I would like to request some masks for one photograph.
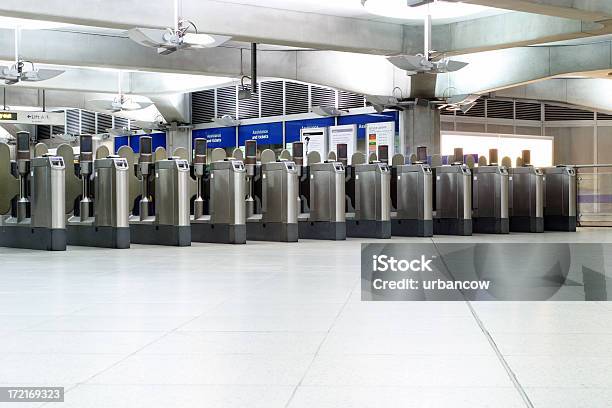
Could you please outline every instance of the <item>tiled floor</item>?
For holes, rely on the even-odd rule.
[[[540,303],[524,302],[474,303],[454,302],[360,302],[360,239],[343,242],[305,241],[295,244],[251,242],[244,246],[195,244],[190,248],[171,248],[134,245],[129,251],[72,247],[62,254],[0,248],[1,266],[0,297],[0,385],[53,385],[66,387],[66,403],[47,405],[78,408],[201,407],[378,407],[478,407],[609,408],[612,404],[612,303]],[[551,242],[612,242],[612,229],[588,229],[576,233],[514,234],[508,236],[436,237],[436,242]],[[391,242],[419,242],[423,239],[395,239]],[[23,403],[20,408],[38,405]]]

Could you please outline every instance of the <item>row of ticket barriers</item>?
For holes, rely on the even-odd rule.
[[[0,145],[0,246],[48,250],[64,250],[69,245],[129,249],[130,243],[179,246],[187,246],[194,242],[243,244],[248,240],[295,242],[300,238],[309,239],[340,240],[350,237],[386,239],[395,236],[429,237],[435,234],[466,235],[476,233],[542,232],[546,230],[576,231],[576,181],[574,168],[567,166],[540,169],[529,165],[529,151],[524,152],[521,167],[497,164],[497,151],[490,151],[490,162],[472,168],[466,164],[461,149],[456,149],[453,162],[449,165],[429,164],[426,150],[419,147],[417,155],[407,160],[403,155],[388,156],[386,146],[379,146],[377,154],[354,153],[348,161],[346,145],[338,145],[335,152],[323,161],[317,152],[304,153],[303,143],[293,143],[292,152],[283,151],[278,158],[272,150],[263,150],[258,161],[256,141],[247,141],[244,151],[237,148],[229,159],[221,149],[213,150],[209,161],[206,139],[195,139],[191,162],[184,149],[179,149],[169,158],[162,147],[153,151],[151,136],[141,136],[138,156],[126,145],[113,156],[104,145],[93,152],[91,135],[80,136],[80,153],[75,155],[71,146],[62,144],[52,156],[42,143],[31,149],[29,133],[19,132],[14,161],[7,144]]]

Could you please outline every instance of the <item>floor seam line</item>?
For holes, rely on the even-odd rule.
[[[535,408],[527,393],[514,372],[500,350],[495,341],[476,312],[471,302],[467,298],[462,290],[459,290],[472,316],[491,347],[495,353],[497,358],[522,399],[527,408]],[[432,237],[431,239],[433,244],[446,270],[452,279],[456,280],[449,268],[436,243]]]
[[[330,326],[318,347],[311,361],[308,366],[304,372],[304,374],[294,388],[288,400],[284,407],[285,408],[289,407],[303,381],[306,377],[314,362],[318,356],[323,345],[327,339],[332,329],[336,323],[349,302],[352,296],[355,289],[353,288],[348,295],[346,300],[340,309],[331,325]]]

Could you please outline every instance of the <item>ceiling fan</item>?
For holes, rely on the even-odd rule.
[[[179,17],[179,0],[174,0],[174,19],[175,23],[174,27],[169,27],[165,29],[135,28],[128,30],[128,37],[141,45],[151,48],[156,48],[158,53],[162,55],[167,55],[179,50],[188,49],[214,48],[230,40],[229,36],[207,34],[198,32],[196,25],[190,20]],[[194,33],[188,32],[189,28],[193,28]]]
[[[468,63],[434,56],[434,52],[432,49],[432,19],[430,14],[427,14],[424,19],[424,50],[423,54],[411,55],[400,55],[387,57],[387,60],[400,69],[407,71],[407,75],[414,75],[420,73],[437,74],[457,71],[468,65]],[[414,0],[408,0],[407,7],[416,7],[430,4],[434,0],[426,0],[422,1]],[[366,4],[367,0],[362,0],[362,4]]]
[[[55,77],[63,73],[63,70],[47,69],[37,69],[33,62],[24,60],[19,57],[19,44],[21,35],[20,28],[15,28],[15,63],[9,67],[5,66],[0,66],[0,81],[3,81],[7,85],[12,85],[23,81],[28,82],[35,82],[47,80]]]
[[[91,100],[87,102],[87,105],[94,110],[99,110],[108,111],[112,113],[115,113],[123,111],[132,111],[146,108],[152,105],[152,103],[136,102],[129,97],[122,93],[122,88],[121,83],[122,77],[122,73],[118,72],[118,94],[111,100],[101,99]]]

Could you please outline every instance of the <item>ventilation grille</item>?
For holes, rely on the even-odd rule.
[[[608,121],[612,120],[612,115],[603,113],[598,113],[597,115],[597,119],[600,121]]]
[[[508,119],[512,120],[514,117],[514,101],[501,100],[489,99],[487,101],[487,117],[491,118],[502,119]],[[472,108],[475,109],[476,107]]]
[[[552,105],[545,105],[545,121],[562,121],[585,120],[594,120],[594,112],[578,109]]]
[[[238,113],[238,119],[250,119],[259,117],[259,95],[252,94],[250,98],[246,99],[239,100]],[[244,86],[247,90],[251,90],[252,86],[250,84]]]
[[[261,103],[261,116],[263,117],[278,116],[283,115],[283,81],[270,81],[260,83]]]
[[[81,113],[81,132],[79,133],[86,134],[94,134],[96,131],[96,120],[95,116],[96,116],[94,112],[82,110]]]
[[[440,115],[449,116],[454,116],[455,114],[455,110],[443,109],[440,111]]]
[[[51,127],[48,125],[38,125],[36,128],[37,139],[39,140],[44,139],[49,139],[51,135]]]
[[[108,129],[112,128],[112,116],[107,114],[99,113],[98,112],[97,119],[97,133],[104,133],[108,131]]]
[[[286,95],[286,110],[285,114],[289,115],[294,114],[306,113],[309,111],[308,96],[308,85],[303,84],[299,83],[287,82],[285,83],[286,89],[285,93]]]
[[[236,96],[237,88],[234,86],[228,86],[230,87],[217,88],[217,116],[221,117],[225,115],[229,115],[233,118],[236,118],[236,102],[237,94]]]
[[[61,135],[65,134],[65,127],[63,126],[51,126],[51,135]]]
[[[78,135],[80,132],[80,114],[79,110],[67,110],[66,112],[67,134]]]
[[[541,105],[536,103],[516,102],[516,120],[529,120],[540,121],[542,120],[541,115]]]
[[[361,108],[365,107],[365,99],[364,95],[355,94],[348,92],[342,91],[338,91],[338,109],[346,109]]]
[[[137,126],[136,123],[138,121],[134,120],[129,120],[129,129],[132,130],[141,130],[142,128]]]
[[[311,104],[310,106],[314,107],[318,106],[325,107],[332,107],[332,108],[336,106],[336,92],[332,89],[315,86],[311,86]]]
[[[463,113],[462,111],[457,111],[457,116],[474,117],[485,117],[485,100],[484,98],[480,98],[476,103],[467,113]]]
[[[114,123],[114,128],[124,129],[128,129],[128,126],[129,120],[125,118],[121,117],[115,116]]]
[[[202,91],[194,92],[191,99],[192,107],[192,123],[197,124],[211,122],[215,115],[215,105],[214,96],[215,90],[213,89]]]

